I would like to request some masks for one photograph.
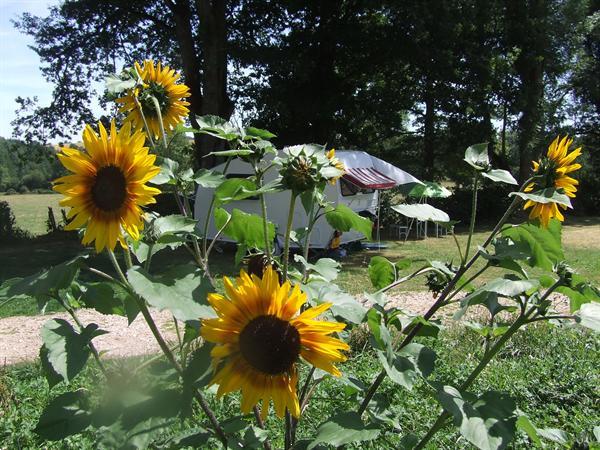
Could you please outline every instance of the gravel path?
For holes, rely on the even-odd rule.
[[[94,338],[94,343],[100,352],[103,352],[105,357],[123,357],[155,353],[159,351],[159,347],[141,315],[128,327],[126,318],[112,315],[103,315],[93,310],[81,309],[76,313],[83,324],[96,323],[100,328],[110,333]],[[61,318],[73,323],[68,313],[55,313],[46,315],[34,316],[18,316],[0,319],[0,366],[33,360],[38,357],[41,344],[40,329],[46,321],[52,318]],[[435,300],[429,292],[405,292],[392,296],[388,296],[389,301],[388,306],[401,307],[404,311],[419,314],[426,312]],[[154,310],[152,314],[165,339],[173,343],[177,340],[171,315],[166,311],[161,312]],[[567,298],[561,295],[554,295],[553,300],[555,310],[567,312],[569,308]],[[437,316],[443,319],[450,319],[456,308],[452,307],[447,307]]]
[[[158,352],[160,349],[143,318],[140,314],[131,325],[127,327],[127,319],[123,317],[114,315],[102,315],[94,310],[82,309],[77,311],[77,315],[83,324],[96,323],[102,329],[110,333],[95,338],[93,342],[100,352],[105,352],[105,357],[119,357],[139,355]],[[41,328],[46,321],[53,318],[61,318],[73,323],[71,317],[66,313],[54,313],[49,315],[31,316],[18,316],[0,319],[0,366],[33,360],[39,356],[39,349],[42,344],[40,333]],[[152,314],[165,339],[172,342],[176,340],[176,336],[171,316],[168,312],[153,311]]]

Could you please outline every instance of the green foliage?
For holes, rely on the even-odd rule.
[[[378,290],[383,288],[394,282],[396,279],[396,269],[393,263],[392,263],[386,258],[380,256],[376,256],[371,259],[368,269],[371,282],[374,288]]]
[[[127,271],[127,277],[134,291],[149,304],[161,310],[167,309],[178,319],[182,321],[195,320],[202,318],[214,317],[213,309],[208,306],[206,298],[208,293],[211,292],[211,287],[207,279],[197,267],[188,264],[174,267],[160,275],[152,276],[139,267],[134,267]]]
[[[80,333],[75,331],[69,323],[62,319],[53,319],[46,322],[41,332],[43,345],[40,351],[40,357],[46,373],[46,377],[51,387],[61,380],[68,382],[72,380],[84,367],[90,354],[89,342],[95,337],[107,333],[98,329],[97,324],[89,324]]]
[[[45,409],[40,418],[34,431],[42,438],[52,441],[57,441],[62,440],[66,437],[79,433],[89,426],[91,422],[91,417],[87,410],[82,407],[85,403],[84,391],[80,391],[68,392],[60,395],[53,399]]]
[[[12,139],[5,139],[0,137],[0,192],[12,189],[19,191],[23,188],[27,191],[39,189],[47,189],[51,187],[51,181],[65,174],[65,170],[56,157],[56,152],[54,148],[34,143],[27,143]]]
[[[363,422],[358,414],[354,412],[346,412],[335,415],[321,424],[317,430],[315,438],[306,447],[307,450],[315,448],[320,444],[326,444],[338,446],[355,442],[361,442],[370,441],[376,438],[380,434],[380,430],[375,425],[367,425]]]
[[[407,217],[413,218],[422,221],[430,221],[440,223],[449,223],[450,221],[448,214],[428,204],[401,204],[392,206],[393,210]]]
[[[462,435],[479,449],[484,450],[497,450],[505,448],[511,442],[515,435],[517,418],[516,405],[513,399],[503,393],[490,391],[477,398],[472,395],[460,392],[452,386],[443,386],[437,393],[438,399],[446,411],[451,414]]]
[[[500,255],[508,253],[514,258],[519,259],[525,259],[528,264],[533,267],[538,267],[551,271],[553,266],[564,259],[564,255],[561,243],[561,232],[562,228],[560,223],[557,219],[552,219],[547,229],[534,224],[526,223],[515,226],[507,226],[502,231],[502,236],[509,238],[512,242],[512,245],[507,245],[503,242],[496,243],[496,254]]]
[[[372,224],[369,219],[362,217],[345,205],[340,203],[334,208],[330,208],[325,212],[325,217],[330,226],[336,230],[343,232],[351,231],[351,229],[362,233],[367,239],[371,239],[372,228]]]

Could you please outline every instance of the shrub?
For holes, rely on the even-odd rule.
[[[25,185],[21,185],[20,187],[19,185],[18,192],[21,194],[25,194],[30,192],[29,188]]]
[[[17,238],[18,239],[27,238],[28,234],[24,231],[20,229],[16,226],[14,215],[7,201],[0,201],[0,241],[6,241]]]

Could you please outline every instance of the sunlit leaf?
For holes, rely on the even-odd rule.
[[[428,204],[400,204],[390,207],[395,211],[407,217],[416,219],[422,221],[428,221],[445,223],[450,222],[450,218],[447,213]]]
[[[344,412],[331,417],[320,425],[316,431],[315,437],[307,447],[307,450],[313,449],[320,444],[326,444],[330,446],[339,446],[356,442],[363,442],[372,440],[378,437],[380,433],[379,429],[375,424],[365,425],[357,412]]]
[[[517,418],[516,413],[516,403],[506,393],[491,391],[485,393],[478,398],[470,394],[460,392],[452,386],[444,386],[438,392],[437,396],[444,409],[452,415],[455,424],[460,430],[461,435],[478,448],[482,450],[497,450],[504,449],[511,442],[515,435]]]
[[[139,267],[134,267],[128,270],[127,277],[135,292],[151,305],[161,310],[167,309],[178,319],[183,321],[215,317],[214,312],[207,302],[206,297],[213,289],[210,283],[196,266],[190,265],[182,265],[173,267],[163,274],[152,276]]]
[[[496,182],[500,182],[513,185],[518,185],[517,180],[513,177],[511,173],[505,170],[501,169],[492,169],[486,172],[481,172],[482,176]]]
[[[326,212],[325,217],[330,226],[336,230],[343,232],[347,232],[352,229],[361,233],[368,239],[371,239],[372,227],[372,222],[368,219],[359,215],[347,206],[340,203],[334,208],[330,209]]]
[[[465,152],[464,161],[466,162],[474,168],[481,171],[489,169],[490,163],[488,152],[488,143],[478,143],[480,144],[475,144],[468,147]]]
[[[371,258],[368,268],[369,277],[374,288],[378,290],[382,289],[387,286],[396,281],[396,267],[387,258],[380,256],[375,256]]]

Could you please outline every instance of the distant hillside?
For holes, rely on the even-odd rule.
[[[21,192],[50,188],[52,180],[66,173],[56,156],[56,148],[33,143],[30,144],[16,139],[7,139],[0,137],[0,192],[12,191]]]

